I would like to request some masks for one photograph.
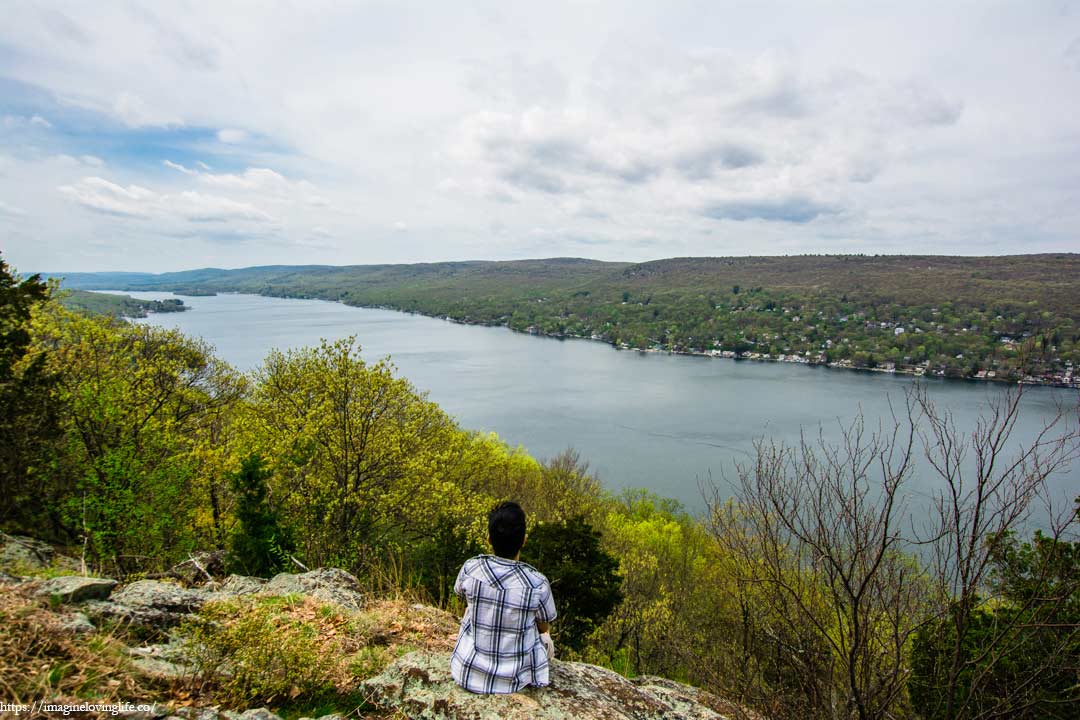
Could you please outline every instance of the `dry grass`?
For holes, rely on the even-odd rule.
[[[29,703],[37,700],[76,701],[93,699],[105,703],[124,701],[141,702],[159,695],[164,689],[151,684],[133,671],[125,645],[117,635],[105,631],[79,636],[63,626],[70,616],[66,609],[51,610],[48,602],[9,588],[0,588],[0,675],[0,697],[10,703]]]
[[[64,627],[74,611],[68,606],[51,606],[48,599],[31,596],[33,585],[16,588],[0,586],[0,697],[11,703],[94,701],[100,703],[155,701],[170,706],[226,705],[237,708],[270,705],[286,717],[337,712],[366,717],[389,717],[369,705],[358,687],[361,681],[376,674],[401,655],[416,649],[450,651],[454,643],[459,622],[447,612],[398,600],[376,600],[357,613],[304,596],[280,598],[245,598],[207,605],[187,629],[191,639],[203,642],[191,652],[200,672],[191,680],[168,682],[150,680],[136,671],[122,629],[79,635]]]

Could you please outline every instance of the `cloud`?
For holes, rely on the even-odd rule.
[[[0,24],[0,156],[0,197],[38,221],[33,239],[5,240],[19,265],[45,267],[81,257],[87,269],[120,264],[147,269],[295,261],[289,250],[321,226],[346,239],[327,261],[360,262],[519,257],[531,252],[572,255],[588,238],[610,240],[587,249],[606,259],[745,252],[748,246],[783,252],[918,250],[979,253],[983,248],[1054,249],[1075,247],[1079,95],[1080,44],[1074,18],[1061,18],[1051,4],[947,7],[930,21],[923,5],[793,5],[714,2],[590,2],[586,24],[579,6],[555,1],[541,15],[518,6],[431,6],[422,18],[402,4],[320,6],[297,35],[297,11],[290,5],[220,7],[201,1],[186,4],[68,3],[61,10],[38,4]],[[257,250],[167,242],[171,237],[248,237],[261,231],[275,238]],[[91,239],[121,247],[113,256],[82,257]],[[534,227],[559,228],[538,245]],[[425,231],[395,235],[398,221]],[[722,230],[740,221],[738,239]]]
[[[703,213],[706,217],[722,220],[745,221],[756,220],[800,224],[812,221],[823,215],[835,214],[840,211],[834,206],[817,202],[806,197],[795,196],[786,198],[773,200],[734,200],[713,202],[704,208]]]
[[[228,144],[236,144],[245,142],[249,136],[246,131],[238,129],[226,128],[218,131],[216,135],[220,142]]]
[[[153,108],[140,96],[128,91],[120,92],[112,104],[112,111],[123,123],[132,128],[137,128],[157,126],[182,125],[180,119],[163,111]]]
[[[202,173],[198,174],[200,182],[214,187],[238,190],[280,193],[288,192],[294,185],[282,175],[272,169],[256,167],[247,169],[241,174],[229,173],[222,174]]]
[[[184,174],[191,175],[197,175],[198,172],[190,169],[180,164],[171,161],[167,159],[163,161],[163,165],[170,168],[178,171]]]
[[[175,194],[159,193],[137,185],[122,186],[99,177],[87,177],[72,185],[61,186],[57,189],[64,195],[90,210],[108,215],[129,218],[167,220],[175,220],[193,223],[217,223],[240,222],[273,223],[275,218],[252,204],[236,201],[228,198],[191,191],[184,191]]]
[[[0,215],[5,215],[11,217],[22,217],[26,215],[26,212],[22,209],[6,203],[0,200]]]
[[[145,218],[150,216],[146,203],[156,197],[155,193],[145,188],[135,185],[123,187],[98,177],[87,177],[75,184],[58,187],[59,191],[88,209],[97,212],[124,217]]]
[[[38,126],[46,129],[50,129],[53,127],[51,123],[43,117],[39,115],[35,114],[30,119],[30,124]]]
[[[731,143],[726,143],[708,147],[704,147],[697,151],[689,151],[674,159],[674,166],[690,180],[703,180],[713,177],[717,171],[727,169],[740,169],[760,164],[764,159],[758,152],[749,147]]]

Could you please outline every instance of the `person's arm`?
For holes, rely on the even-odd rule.
[[[539,634],[548,633],[550,629],[550,624],[549,622],[537,619],[536,623]]]

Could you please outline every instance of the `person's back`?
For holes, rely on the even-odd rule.
[[[524,538],[525,516],[520,507],[513,503],[503,503],[489,515],[489,536],[496,555],[481,555],[465,562],[455,584],[455,592],[464,597],[468,604],[451,661],[451,673],[457,683],[469,691],[480,693],[513,693],[528,685],[545,686],[549,683],[548,653],[541,638],[556,615],[549,582],[539,571],[517,559]]]

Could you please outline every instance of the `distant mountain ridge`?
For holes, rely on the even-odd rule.
[[[821,363],[959,376],[1053,377],[1072,382],[1071,363],[1080,366],[1080,253],[974,257],[911,255],[829,255],[672,258],[641,263],[609,262],[577,258],[337,266],[315,265],[251,267],[231,270],[211,268],[165,273],[48,273],[70,288],[194,292],[241,292],[281,297],[324,299],[359,306],[376,306],[548,335],[586,337],[623,347]]]

